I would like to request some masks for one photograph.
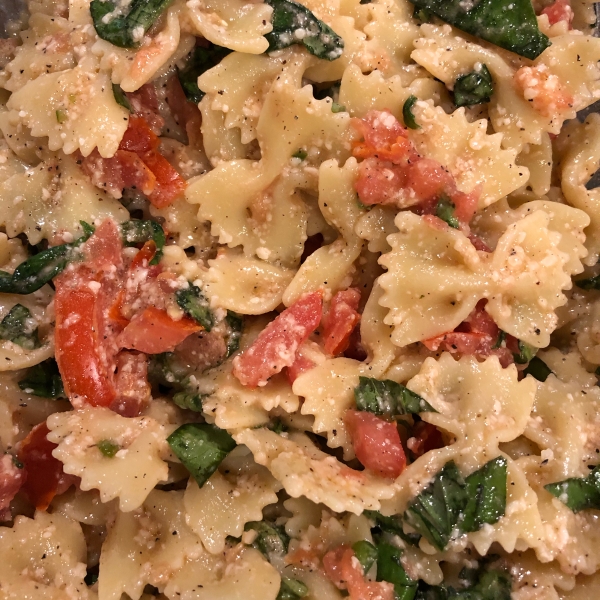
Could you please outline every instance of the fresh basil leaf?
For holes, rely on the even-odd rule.
[[[178,290],[175,294],[176,301],[183,310],[203,327],[205,331],[210,332],[214,324],[214,315],[210,310],[208,300],[202,294],[200,288],[192,284],[187,288]]]
[[[525,364],[529,362],[534,357],[538,350],[538,349],[526,343],[519,340],[518,345],[519,354],[513,354],[514,361],[518,364]]]
[[[178,406],[183,409],[191,410],[197,412],[202,412],[202,401],[206,396],[195,392],[185,391],[180,391],[182,392],[175,393],[173,397],[173,402]]]
[[[439,200],[436,206],[436,216],[447,223],[451,227],[456,229],[460,229],[460,224],[459,220],[455,217],[455,207],[454,203],[450,201],[450,199],[443,195]]]
[[[120,446],[111,440],[107,439],[104,439],[99,441],[96,445],[98,449],[105,457],[109,458],[113,458],[120,449]]]
[[[192,52],[186,62],[184,68],[178,71],[178,78],[188,101],[198,104],[206,94],[198,88],[198,79],[203,73],[217,65],[221,60],[231,52],[231,50],[211,43],[208,48],[198,46]]]
[[[290,539],[285,531],[284,527],[275,525],[264,521],[250,521],[245,524],[244,531],[254,530],[258,534],[252,545],[257,549],[271,562],[276,558],[283,558],[287,553]]]
[[[244,324],[243,316],[232,311],[228,310],[225,320],[228,330],[226,337],[226,348],[227,346],[226,358],[230,357],[235,352],[238,350],[243,329],[243,322]]]
[[[150,262],[151,265],[158,264],[161,258],[166,241],[166,237],[163,228],[157,222],[149,220],[141,220],[133,219],[120,224],[123,242],[125,246],[136,246],[150,241],[154,241],[156,246],[156,254]]]
[[[292,156],[292,158],[296,158],[303,161],[307,158],[308,154],[307,150],[302,149],[297,150]]]
[[[343,54],[344,40],[332,30],[329,26],[319,19],[308,9],[302,5],[292,0],[265,0],[273,9],[272,22],[273,30],[264,36],[269,43],[268,52],[283,49],[295,44],[302,44],[312,54],[319,58],[331,61],[338,59]]]
[[[140,46],[146,33],[174,0],[133,0],[127,5],[114,0],[93,0],[90,4],[90,12],[96,32],[100,38],[119,47],[132,49]]]
[[[401,515],[385,516],[377,511],[371,510],[365,510],[363,514],[375,522],[375,525],[384,532],[399,536],[402,540],[411,545],[417,545],[421,537],[419,534],[405,533],[403,527],[403,521]]]
[[[416,595],[418,582],[409,578],[404,569],[401,563],[401,550],[390,544],[383,542],[377,546],[377,581],[386,581],[394,585],[395,596],[396,600],[412,600]]]
[[[278,434],[288,431],[288,427],[279,419],[275,418],[266,425],[268,429]]]
[[[279,591],[276,600],[297,600],[307,595],[309,591],[307,586],[300,581],[286,577],[282,577]]]
[[[112,84],[112,88],[114,97],[116,102],[120,105],[125,108],[131,113],[133,113],[131,105],[128,98],[125,93],[122,89],[119,84]]]
[[[419,100],[416,96],[412,95],[404,102],[402,111],[403,113],[403,119],[406,126],[411,129],[419,129],[422,127],[416,122],[414,114],[413,115],[412,111],[414,104]]]
[[[420,579],[415,600],[511,600],[512,580],[510,574],[506,571],[498,569],[489,569],[485,567],[478,569],[473,569],[472,580],[458,589],[444,585],[438,586],[429,585]],[[459,580],[464,583],[463,570],[459,575]]]
[[[359,561],[365,574],[371,569],[372,565],[377,561],[378,554],[377,548],[372,544],[366,540],[360,540],[352,545],[352,549],[356,557]]]
[[[505,514],[507,490],[507,460],[503,457],[497,457],[486,464],[465,479],[467,498],[467,503],[464,509],[460,527],[462,531],[467,532],[477,531],[485,524],[494,524]]]
[[[82,258],[79,246],[89,238],[93,232],[93,227],[81,221],[84,232],[83,236],[71,243],[51,247],[31,257],[17,267],[12,274],[0,271],[0,293],[9,293],[25,295],[35,292],[64,270],[69,263]]]
[[[591,278],[579,280],[574,282],[576,286],[582,289],[587,290],[600,290],[600,275]]]
[[[216,470],[222,461],[236,445],[235,441],[226,431],[208,423],[189,423],[181,426],[168,437],[167,441],[175,454],[201,487]]]
[[[472,2],[465,2],[461,0],[410,0],[417,8],[426,9],[441,19],[463,31],[520,55],[533,60],[543,52],[551,43],[547,36],[540,32],[531,0],[476,0]]]
[[[433,14],[429,10],[422,8],[415,7],[413,14],[413,18],[423,23],[428,23],[432,22],[433,18]]]
[[[551,369],[539,357],[535,356],[530,360],[529,364],[523,372],[524,375],[530,375],[539,381],[544,382],[549,375],[553,373]]]
[[[498,337],[496,342],[492,348],[494,349],[498,349],[502,347],[502,345],[506,338],[506,333],[502,330],[500,330]]]
[[[381,380],[360,376],[358,386],[354,389],[354,393],[357,409],[361,411],[367,411],[390,418],[406,414],[413,414],[423,412],[435,412],[433,408],[421,397],[404,386],[391,380]]]
[[[587,477],[579,478],[570,478],[563,481],[545,485],[545,489],[562,502],[575,513],[588,509],[600,509],[600,465],[594,468]]]
[[[55,359],[51,358],[28,369],[26,376],[18,382],[19,388],[27,393],[41,397],[56,399],[57,398],[66,398],[62,380]]]
[[[457,107],[470,106],[489,102],[493,91],[493,82],[492,77],[486,65],[484,63],[479,70],[475,70],[467,74],[459,76],[455,81],[453,90],[454,98],[454,102]]]
[[[22,347],[27,350],[32,350],[40,346],[38,335],[38,331],[35,320],[32,316],[28,308],[20,304],[15,304],[0,323],[0,339],[10,341]]]
[[[345,106],[340,104],[336,102],[333,102],[332,105],[331,109],[332,113],[336,113],[345,112],[346,110]]]

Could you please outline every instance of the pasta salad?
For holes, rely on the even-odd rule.
[[[27,13],[0,48],[0,600],[216,600],[510,600],[579,600],[600,594],[600,192],[589,183],[600,163],[600,115],[579,121],[576,114],[600,99],[600,39],[594,38],[594,2],[580,0],[29,0]]]

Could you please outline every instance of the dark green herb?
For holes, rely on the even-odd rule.
[[[455,82],[453,91],[454,97],[454,102],[457,107],[476,105],[489,102],[493,91],[493,84],[492,77],[486,65],[484,63],[480,69],[458,77]]]
[[[533,60],[543,52],[550,44],[550,39],[539,30],[535,13],[530,0],[482,0],[467,3],[462,0],[410,0],[417,8],[427,10],[448,23],[466,32],[520,55]]]
[[[253,521],[245,523],[244,530],[247,531],[254,530],[258,534],[252,545],[257,549],[271,562],[276,558],[282,558],[287,553],[290,539],[285,531],[284,527],[275,525],[264,521]]]
[[[120,105],[126,109],[131,113],[133,112],[131,105],[128,98],[125,93],[122,89],[119,84],[112,84],[112,88],[114,97],[116,102]]]
[[[87,573],[84,579],[85,584],[88,586],[92,586],[97,583],[99,575],[98,569],[97,567],[87,571]]]
[[[100,38],[119,47],[132,49],[140,46],[146,33],[170,4],[174,0],[134,0],[128,5],[126,14],[120,7],[119,3],[113,0],[93,0],[90,4],[90,11],[95,29]]]
[[[24,468],[24,464],[15,456],[12,456],[12,462],[15,467],[19,469],[23,469]]]
[[[414,545],[418,544],[421,537],[419,534],[409,533],[405,533],[403,527],[403,520],[400,515],[386,516],[383,515],[377,511],[371,510],[367,510],[363,512],[368,518],[373,520],[376,526],[384,532],[399,536],[404,541],[409,544]]]
[[[57,109],[55,115],[56,113],[56,119],[59,124],[61,124],[65,123],[68,119],[68,115],[66,110],[62,109]]]
[[[102,454],[108,458],[113,458],[120,449],[120,446],[111,440],[107,439],[103,439],[97,443],[97,447]]]
[[[429,10],[422,8],[415,7],[413,14],[413,18],[423,23],[428,23],[432,22],[433,18],[433,14]]]
[[[498,337],[496,342],[492,348],[497,349],[501,347],[506,338],[506,333],[502,330],[500,330]]]
[[[579,280],[574,282],[579,288],[586,290],[600,290],[600,275],[591,278]]]
[[[291,156],[295,158],[302,160],[302,161],[306,159],[308,155],[307,151],[303,149],[300,149]]]
[[[187,288],[178,290],[175,294],[176,300],[178,304],[184,311],[201,325],[205,331],[210,332],[214,324],[214,316],[212,312],[209,308],[208,300],[202,294],[200,288],[192,284]]]
[[[357,409],[363,411],[367,411],[390,418],[406,414],[413,414],[423,412],[435,412],[433,408],[421,397],[404,386],[391,380],[381,380],[360,376],[358,386],[354,389],[354,393]]]
[[[546,490],[561,501],[575,513],[588,509],[600,509],[600,465],[594,468],[587,477],[579,478],[571,478],[544,486]]]
[[[163,228],[157,222],[149,220],[141,220],[133,219],[120,224],[123,242],[125,246],[137,246],[152,240],[156,246],[156,254],[150,262],[151,265],[158,264],[162,256],[166,238]]]
[[[536,356],[532,358],[529,364],[523,372],[524,375],[530,375],[539,381],[544,382],[549,375],[553,373],[551,369],[546,365],[546,363]]]
[[[359,561],[365,574],[370,570],[373,564],[377,561],[378,553],[377,548],[369,542],[365,540],[361,540],[352,545],[352,549],[356,557]]]
[[[403,117],[406,127],[413,129],[420,129],[421,127],[416,121],[414,115],[412,111],[414,105],[418,100],[417,96],[412,95],[407,98],[408,99],[404,102],[402,111],[403,113]]]
[[[278,434],[280,434],[288,431],[288,427],[281,420],[277,418],[274,418],[267,426],[268,429]]]
[[[441,196],[436,206],[436,216],[447,223],[451,227],[456,229],[460,229],[460,224],[459,220],[455,217],[455,205],[450,199],[445,196]]]
[[[317,19],[311,11],[302,5],[291,0],[265,0],[273,9],[272,21],[273,31],[265,35],[269,45],[268,52],[282,49],[295,44],[302,44],[312,54],[319,58],[331,61],[335,60],[343,54],[344,40],[321,20]]]
[[[345,106],[335,102],[332,103],[331,112],[336,113],[345,112],[346,110]]]
[[[515,363],[520,364],[525,364],[529,362],[535,355],[537,353],[538,349],[526,343],[519,340],[518,345],[519,354],[513,354]]]
[[[175,454],[201,487],[216,470],[222,461],[236,445],[232,437],[225,431],[213,425],[205,423],[189,423],[181,426],[166,439]]]
[[[19,388],[27,393],[46,398],[66,398],[62,381],[55,359],[51,358],[28,369],[26,376],[18,382]]]
[[[185,391],[180,391],[182,392],[175,393],[173,397],[173,402],[178,406],[183,409],[191,410],[197,412],[202,412],[202,401],[206,396],[195,392]]]
[[[409,578],[404,569],[401,563],[401,550],[390,544],[383,542],[377,546],[377,581],[386,581],[394,585],[395,596],[396,600],[412,600],[415,596],[417,589],[418,582]]]
[[[28,350],[31,350],[40,346],[36,324],[28,308],[20,304],[15,304],[0,323],[0,339],[10,341]]]
[[[217,65],[224,57],[231,53],[230,49],[212,44],[207,48],[198,46],[193,51],[187,60],[184,68],[178,71],[178,78],[186,96],[189,101],[197,104],[201,101],[205,94],[198,87],[198,79],[203,73]]]
[[[243,329],[243,322],[244,324],[243,316],[228,310],[225,320],[228,328],[228,333],[226,337],[226,348],[227,346],[226,358],[230,356],[239,349],[239,345]]]
[[[85,222],[81,222],[84,232],[83,236],[71,243],[51,247],[31,257],[19,265],[12,274],[0,271],[0,293],[9,293],[25,295],[35,292],[64,270],[70,262],[82,259],[82,254],[78,247],[88,239],[93,232],[93,228]]]
[[[460,589],[443,586],[431,586],[420,580],[415,600],[511,600],[512,583],[511,576],[507,571],[498,569],[488,569],[484,567],[477,569],[472,569],[466,581],[464,568],[459,575],[459,579],[463,585]]]
[[[279,592],[275,600],[297,600],[307,595],[309,590],[307,586],[300,581],[286,577],[282,577]]]

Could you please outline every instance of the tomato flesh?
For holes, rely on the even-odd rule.
[[[337,292],[332,299],[329,310],[323,319],[324,337],[324,348],[327,353],[335,356],[342,353],[348,348],[353,330],[358,324],[360,320],[360,315],[358,311],[360,299],[360,291],[354,287],[349,289]]]

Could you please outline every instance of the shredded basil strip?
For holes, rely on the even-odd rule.
[[[455,81],[453,90],[454,98],[454,102],[457,107],[470,106],[489,102],[493,93],[493,82],[492,77],[486,65],[484,63],[479,70],[474,70],[467,74],[459,76]]]
[[[71,243],[51,247],[31,257],[19,265],[12,274],[0,271],[0,293],[10,293],[24,295],[32,293],[38,290],[64,270],[69,263],[82,258],[79,246],[93,234],[93,228],[85,222],[80,222],[84,231],[83,236]]]
[[[292,158],[296,158],[302,161],[303,161],[307,158],[308,154],[308,152],[302,148],[298,150],[292,155]]]
[[[403,119],[407,128],[414,129],[420,129],[421,127],[416,121],[414,115],[412,111],[414,105],[418,100],[417,96],[412,95],[407,98],[408,99],[404,102],[402,111],[403,113]]]
[[[455,217],[455,205],[452,201],[443,195],[439,200],[436,206],[436,216],[447,223],[451,227],[456,229],[460,229],[460,224],[459,220]]]
[[[22,347],[27,350],[32,350],[40,346],[40,342],[38,336],[38,331],[35,320],[32,316],[28,308],[20,304],[15,304],[0,323],[0,339],[10,341]]]
[[[307,595],[309,591],[307,586],[299,580],[292,579],[284,576],[282,577],[279,591],[276,600],[296,600]]]
[[[370,570],[373,564],[377,561],[378,553],[377,548],[369,542],[365,540],[360,540],[352,545],[352,549],[356,557],[359,561],[365,574]]]
[[[381,380],[360,376],[358,386],[354,389],[354,393],[357,409],[361,411],[367,411],[390,418],[406,414],[414,414],[422,412],[436,412],[433,408],[420,396],[402,385],[391,380]]]
[[[512,580],[509,572],[499,569],[488,569],[484,567],[477,569],[462,569],[458,577],[459,581],[463,583],[463,587],[456,589],[450,586],[431,586],[421,580],[414,600],[511,600]]]
[[[116,102],[120,105],[126,109],[131,113],[133,112],[131,105],[128,98],[125,93],[122,89],[119,84],[112,84],[112,88],[114,97]]]
[[[423,23],[430,23],[433,18],[433,14],[429,10],[421,8],[415,7],[413,14],[413,18]]]
[[[162,256],[164,247],[166,242],[166,237],[163,228],[157,222],[149,220],[141,220],[133,219],[120,224],[123,242],[125,246],[135,246],[146,243],[151,240],[155,242],[156,246],[156,254],[150,262],[150,265],[158,264]]]
[[[326,24],[320,20],[308,9],[302,5],[291,0],[265,0],[273,9],[272,22],[273,30],[264,36],[269,43],[268,52],[283,49],[295,44],[302,44],[312,54],[319,58],[331,61],[338,59],[343,54],[344,40]]]
[[[126,7],[127,13],[123,12],[119,2],[112,0],[93,0],[90,4],[90,10],[95,30],[100,38],[118,47],[133,49],[140,46],[146,33],[174,0],[134,0]]]
[[[586,290],[600,290],[600,275],[591,278],[579,280],[574,282],[579,288]]]
[[[439,18],[464,31],[520,55],[533,60],[543,52],[551,43],[547,36],[542,33],[539,29],[536,16],[530,0],[476,0],[472,2],[465,2],[461,0],[409,0],[418,8],[428,10]]]
[[[187,60],[183,69],[178,69],[178,78],[188,101],[198,104],[206,94],[198,88],[198,79],[203,73],[217,65],[221,60],[231,52],[231,50],[211,43],[208,48],[198,46],[192,52]]]
[[[513,357],[516,364],[525,364],[531,361],[534,356],[537,353],[538,349],[526,343],[519,340],[518,345],[519,354],[513,353]]]
[[[364,513],[367,517],[375,522],[375,526],[384,532],[399,536],[402,540],[411,545],[417,545],[421,537],[420,534],[404,532],[403,525],[404,521],[400,515],[386,516],[383,515],[377,511],[371,510],[365,510]]]
[[[283,558],[288,550],[290,538],[285,531],[284,527],[275,525],[263,520],[264,521],[251,521],[246,523],[244,527],[244,531],[254,530],[258,534],[252,545],[257,549],[271,562],[276,558]]]
[[[588,509],[600,509],[600,465],[594,468],[587,477],[581,478],[570,478],[563,481],[545,485],[545,489],[562,502],[575,513]]]
[[[18,382],[19,388],[27,393],[40,397],[56,399],[57,398],[66,398],[62,380],[55,359],[51,358],[28,369],[26,376]]]
[[[185,391],[180,391],[182,392],[175,393],[173,397],[173,402],[178,406],[183,409],[191,410],[197,412],[202,412],[202,401],[207,396],[195,392]]]
[[[175,293],[176,300],[179,306],[191,317],[199,323],[203,327],[205,331],[210,332],[214,324],[214,316],[210,310],[208,300],[202,294],[200,288],[192,284],[187,288],[179,290]]]
[[[395,596],[396,600],[412,600],[415,596],[417,589],[418,582],[411,579],[406,573],[401,563],[401,555],[402,553],[400,549],[386,542],[383,542],[377,545],[377,581],[386,581],[394,585]]]
[[[403,516],[405,521],[440,551],[444,549],[456,529],[463,531],[476,531],[484,524],[494,524],[505,514],[506,500],[506,483],[507,463],[505,458],[497,457],[470,475],[464,481],[453,460],[448,462],[436,476],[429,486],[418,495],[409,505]]]
[[[532,358],[529,364],[523,372],[524,375],[530,375],[539,381],[545,382],[548,376],[553,373],[546,363],[536,356]]]
[[[98,449],[105,457],[109,458],[113,458],[120,449],[120,446],[111,440],[107,439],[100,440],[96,445]]]
[[[225,320],[228,330],[226,338],[226,358],[230,357],[235,352],[239,349],[239,346],[244,324],[243,316],[232,311],[228,310]]]
[[[200,488],[216,470],[222,461],[236,445],[235,441],[226,431],[208,423],[189,423],[181,426],[166,439],[172,450],[196,481]]]
[[[500,330],[498,337],[496,342],[492,348],[494,349],[498,349],[502,347],[502,345],[506,338],[506,333],[502,330]]]

